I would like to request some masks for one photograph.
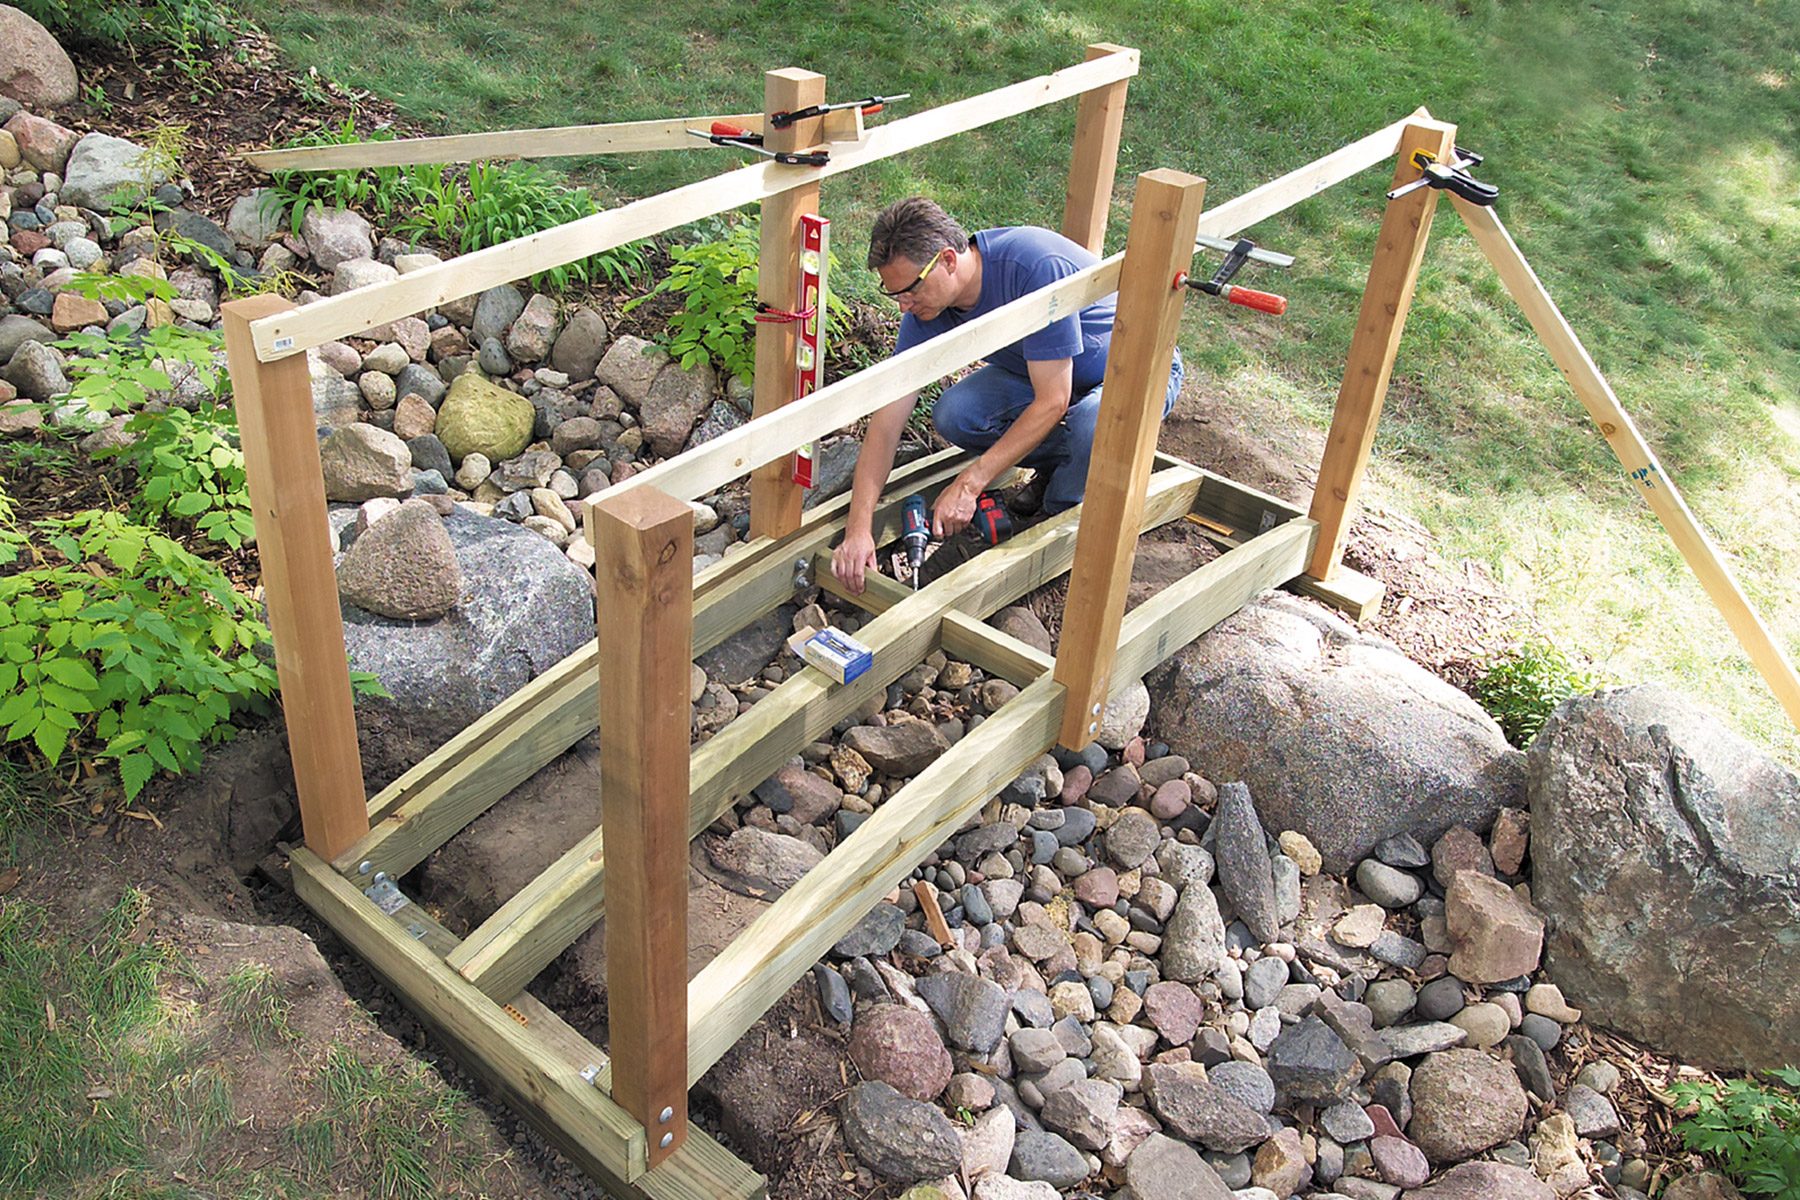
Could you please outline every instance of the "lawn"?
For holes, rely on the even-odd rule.
[[[1084,44],[1105,39],[1143,49],[1143,72],[1131,85],[1111,243],[1122,246],[1133,175],[1167,165],[1206,175],[1215,204],[1425,104],[1489,157],[1480,174],[1502,188],[1501,214],[1784,644],[1800,657],[1800,608],[1790,595],[1800,546],[1800,186],[1793,150],[1800,107],[1800,1],[1611,4],[1291,0],[1281,3],[896,3],[815,10],[786,1],[730,8],[673,0],[655,6],[404,0],[379,9],[346,0],[247,0],[246,7],[300,65],[394,99],[409,117],[440,133],[756,109],[764,68],[799,64],[827,74],[832,97],[911,91],[908,113],[1080,61]],[[1556,641],[1619,683],[1659,678],[1701,695],[1790,760],[1800,761],[1797,737],[1447,207],[1439,219],[1402,350],[1368,498],[1411,509],[1439,534],[1447,555],[1492,566]],[[1276,283],[1293,305],[1273,331],[1237,310],[1190,304],[1182,339],[1193,377],[1319,429],[1327,423],[1379,217],[1386,172],[1374,171],[1251,232],[1300,262]],[[873,166],[825,186],[839,247],[860,247],[874,211],[908,191],[929,191],[970,224],[1058,223],[1074,106],[1067,104]],[[728,151],[701,151],[559,163],[608,198],[636,198],[728,167]]]

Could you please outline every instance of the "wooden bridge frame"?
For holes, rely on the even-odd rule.
[[[225,305],[226,334],[306,841],[290,858],[297,891],[457,1053],[590,1175],[617,1196],[677,1200],[765,1195],[764,1180],[687,1120],[687,1089],[847,930],[1007,783],[1052,745],[1085,746],[1107,699],[1264,589],[1291,584],[1362,618],[1379,602],[1379,587],[1339,563],[1439,193],[1424,188],[1387,206],[1310,512],[1155,452],[1164,388],[1196,235],[1228,237],[1387,159],[1396,185],[1416,178],[1415,149],[1449,159],[1456,128],[1418,112],[1201,215],[1205,181],[1169,170],[1139,176],[1126,251],[923,345],[794,402],[792,328],[760,325],[754,420],[588,499],[585,525],[595,551],[599,635],[372,797],[364,793],[304,350],[760,199],[765,300],[791,303],[801,214],[816,211],[821,179],[1060,100],[1080,97],[1063,230],[1099,253],[1105,238],[1127,82],[1139,70],[1136,50],[1097,44],[1083,64],[868,130],[854,110],[788,128],[786,149],[831,143],[827,168],[758,164],[302,308],[265,296]],[[1115,290],[1119,312],[1086,501],[912,593],[877,575],[853,602],[875,615],[858,634],[875,652],[871,670],[847,686],[804,668],[700,747],[689,749],[688,663],[792,596],[797,559],[830,591],[829,548],[843,530],[847,497],[803,513],[786,468],[793,451]],[[939,648],[1023,689],[903,788],[689,982],[685,976],[688,842],[789,758]],[[461,940],[403,895],[398,879],[598,724],[606,826],[597,829]],[[260,153],[264,167],[325,167],[690,147],[703,118]],[[1661,472],[1490,209],[1463,209],[1469,225],[1634,476]],[[526,985],[606,913],[609,1056],[532,996]],[[1193,513],[1224,553],[1128,613],[1124,601],[1139,532]],[[691,500],[752,474],[752,538],[726,560],[693,575]],[[1051,658],[984,624],[983,618],[1066,571],[1072,573],[1059,654]],[[967,460],[949,451],[898,469],[876,511],[877,544],[897,538],[901,498],[947,486]],[[765,113],[733,116],[743,124],[824,100],[823,76],[787,69],[766,76]],[[1724,609],[1760,666],[1785,661],[1727,574]]]

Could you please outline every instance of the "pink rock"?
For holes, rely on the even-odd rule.
[[[30,107],[54,107],[72,102],[79,95],[76,71],[68,55],[44,27],[19,9],[0,5],[0,45],[7,46],[7,53],[0,60],[0,95],[9,96]]]
[[[1062,793],[1059,800],[1066,806],[1076,804],[1084,798],[1093,782],[1092,771],[1084,764],[1078,764],[1065,772]]]
[[[849,1056],[864,1078],[883,1081],[905,1096],[928,1103],[937,1097],[949,1083],[953,1072],[952,1060],[930,1016],[903,1005],[882,1005],[866,1008],[857,1015],[848,1046]]]
[[[1375,1135],[1398,1138],[1402,1136],[1397,1123],[1387,1108],[1380,1104],[1372,1104],[1365,1107],[1364,1111],[1375,1126]]]
[[[81,135],[74,131],[28,112],[20,111],[5,123],[4,128],[13,135],[24,161],[41,172],[62,172],[65,168],[70,154]]]
[[[1445,917],[1453,948],[1449,966],[1452,973],[1470,983],[1496,983],[1531,973],[1539,965],[1545,928],[1543,918],[1501,881],[1471,870],[1458,871],[1447,888]]]
[[[1146,746],[1141,736],[1132,738],[1126,745],[1122,753],[1123,760],[1136,767],[1140,767],[1144,764],[1146,755]]]
[[[1439,884],[1447,889],[1458,872],[1471,870],[1490,876],[1495,868],[1487,850],[1479,835],[1464,827],[1456,826],[1447,831],[1432,848],[1433,873]]]
[[[1074,881],[1073,890],[1076,897],[1094,910],[1111,908],[1117,901],[1119,896],[1118,875],[1112,868],[1102,866],[1086,872]]]
[[[1149,807],[1152,814],[1162,821],[1172,821],[1187,809],[1192,799],[1192,791],[1188,784],[1180,779],[1172,779],[1157,787],[1150,800]]]
[[[1490,852],[1495,869],[1504,875],[1516,875],[1520,872],[1529,842],[1529,813],[1522,809],[1503,808],[1498,813],[1489,840]]]
[[[1369,1149],[1381,1178],[1389,1184],[1406,1188],[1421,1187],[1430,1176],[1430,1166],[1422,1150],[1401,1138],[1386,1136],[1378,1136],[1370,1140]]]
[[[1188,1043],[1195,1035],[1204,1013],[1203,1006],[1191,987],[1178,982],[1162,981],[1147,988],[1144,994],[1144,1014],[1168,1043],[1178,1047]]]

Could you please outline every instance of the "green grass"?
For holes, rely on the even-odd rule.
[[[1786,644],[1800,656],[1800,612],[1789,598],[1800,526],[1791,496],[1800,465],[1800,211],[1793,140],[1800,100],[1800,1],[1498,4],[1495,0],[1289,0],[1283,3],[1003,0],[844,6],[828,16],[789,0],[739,10],[678,0],[658,5],[398,2],[376,20],[350,0],[248,0],[247,8],[299,62],[394,99],[409,116],[442,133],[756,109],[764,68],[800,64],[827,74],[832,97],[911,90],[898,116],[1079,61],[1084,43],[1108,39],[1144,49],[1143,73],[1132,81],[1110,243],[1122,246],[1133,174],[1168,165],[1206,175],[1215,204],[1425,104],[1490,158],[1480,174],[1501,186],[1503,218]],[[1800,760],[1800,741],[1737,653],[1719,653],[1729,637],[1447,206],[1439,219],[1402,349],[1369,497],[1414,509],[1457,555],[1488,561],[1522,596],[1552,637],[1623,681],[1659,677],[1702,694],[1776,749]],[[1251,394],[1280,421],[1327,424],[1380,213],[1386,171],[1376,170],[1253,231],[1265,243],[1300,256],[1292,272],[1251,271],[1245,281],[1288,293],[1291,312],[1279,323],[1195,301],[1182,340],[1200,388]],[[1063,104],[829,182],[824,204],[851,263],[881,205],[914,190],[931,192],[971,225],[1059,221],[1074,106]],[[641,197],[727,168],[729,155],[702,151],[563,162],[562,167],[605,197]],[[867,273],[851,269],[838,282],[866,297]]]
[[[467,1102],[418,1063],[368,1063],[349,1044],[331,1044],[316,1067],[305,1062],[272,969],[260,963],[243,963],[208,990],[190,964],[146,933],[148,897],[127,889],[116,905],[85,927],[38,904],[10,899],[0,907],[0,1117],[0,1195],[147,1200],[200,1200],[225,1194],[248,1200],[351,1194],[406,1200],[479,1192],[486,1162],[461,1140]],[[243,1144],[236,1141],[243,1119],[215,1038],[242,1029],[261,1053],[293,1052],[287,1066],[276,1065],[293,1108],[285,1114],[254,1113]]]

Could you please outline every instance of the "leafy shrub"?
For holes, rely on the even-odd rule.
[[[297,235],[307,214],[314,209],[351,208],[388,218],[410,195],[407,172],[399,166],[355,169],[274,171],[262,202],[268,212],[284,214],[291,231]],[[349,116],[338,127],[327,126],[284,143],[284,148],[306,147],[395,139],[392,129],[380,128],[365,132],[357,130],[354,116]]]
[[[1599,686],[1598,678],[1574,666],[1565,654],[1545,639],[1534,637],[1491,660],[1472,687],[1474,697],[1500,725],[1509,743],[1522,749],[1533,740],[1552,711],[1564,700],[1592,692]]]
[[[76,333],[54,344],[73,353],[67,369],[74,377],[68,399],[100,414],[135,410],[152,394],[168,392],[175,386],[170,372],[178,372],[207,397],[220,397],[227,378],[214,357],[223,344],[220,333],[165,325],[133,332],[121,329],[105,335]],[[68,287],[100,300],[117,296],[151,294],[161,298],[175,294],[163,281],[139,278],[78,276]]]
[[[124,431],[137,436],[131,444],[100,453],[127,461],[137,470],[139,489],[131,513],[141,519],[191,521],[198,532],[210,540],[237,549],[253,536],[243,456],[239,444],[235,411],[206,403],[192,413],[180,408],[140,411],[127,422]]]
[[[179,772],[197,765],[204,745],[231,737],[233,715],[264,702],[277,690],[274,668],[254,651],[270,637],[250,599],[238,593],[220,570],[162,534],[115,513],[90,510],[33,522],[34,535],[9,524],[0,531],[0,567],[28,558],[32,566],[0,577],[0,723],[0,744],[27,740],[52,767],[70,750],[115,763],[128,799],[136,796],[158,768]]]
[[[622,311],[629,312],[659,293],[680,296],[683,307],[669,317],[667,337],[659,342],[684,369],[709,360],[720,369],[748,382],[754,374],[760,226],[756,219],[737,223],[720,237],[670,249],[670,271],[650,292],[627,303]],[[850,320],[849,307],[827,288],[826,343],[834,342]],[[829,264],[836,268],[835,254]]]
[[[175,47],[224,45],[233,37],[234,18],[222,0],[17,0],[14,4],[47,28],[77,39],[112,44],[151,44]]]
[[[1695,1105],[1695,1114],[1678,1122],[1673,1128],[1690,1150],[1714,1157],[1723,1171],[1746,1193],[1786,1200],[1800,1200],[1800,1094],[1800,1069],[1789,1067],[1768,1072],[1773,1082],[1765,1085],[1752,1079],[1727,1080],[1718,1085],[1681,1081],[1670,1088],[1681,1106]]]

